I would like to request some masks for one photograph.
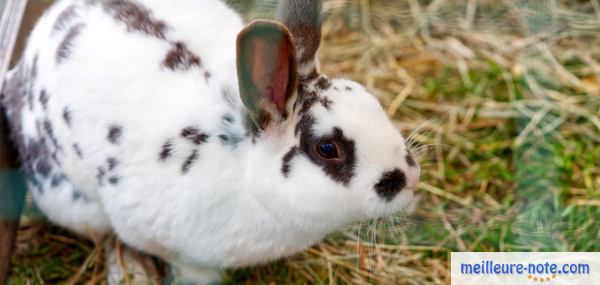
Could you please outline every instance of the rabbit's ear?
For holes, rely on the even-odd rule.
[[[321,18],[321,0],[281,0],[278,5],[277,20],[284,24],[290,31],[293,37],[294,43],[296,48],[298,64],[298,72],[301,79],[312,79],[318,75],[319,62],[316,57],[316,53],[319,47],[321,39],[321,27],[322,23]]]
[[[296,87],[296,68],[295,53],[289,31],[282,25],[273,21],[260,20],[253,22],[240,32],[237,38],[237,66],[238,80],[241,98],[252,119],[259,129],[264,129],[273,120],[287,118],[286,106]]]

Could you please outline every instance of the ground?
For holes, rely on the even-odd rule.
[[[413,212],[375,221],[365,221],[351,225],[329,236],[325,241],[297,255],[268,265],[226,272],[226,284],[449,284],[449,252],[457,251],[600,251],[600,67],[600,1],[516,1],[470,0],[465,1],[331,0],[324,3],[326,19],[320,53],[323,71],[329,74],[351,78],[364,84],[377,96],[419,155],[423,173],[418,193],[420,201]],[[104,265],[99,246],[35,219],[29,212],[18,235],[17,253],[14,257],[10,284],[95,284],[104,282]],[[271,17],[275,1],[249,1],[235,6],[246,11],[247,18]]]

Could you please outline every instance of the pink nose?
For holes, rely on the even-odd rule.
[[[409,152],[405,155],[405,159],[407,167],[406,172],[407,183],[406,187],[408,188],[412,188],[416,187],[417,182],[418,183],[420,175],[420,167]]]
[[[418,183],[419,181],[420,173],[420,169],[419,165],[417,165],[413,167],[410,167],[405,171],[406,175],[406,188],[414,189]]]

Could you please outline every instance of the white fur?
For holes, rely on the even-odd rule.
[[[217,136],[227,130],[238,137],[245,135],[236,75],[235,38],[243,27],[240,17],[218,0],[139,0],[156,18],[164,21],[169,28],[166,41],[128,30],[98,6],[90,6],[79,0],[63,0],[54,5],[32,32],[22,65],[31,66],[34,57],[38,55],[39,72],[35,85],[36,95],[43,87],[50,96],[47,111],[36,101],[33,111],[25,110],[22,116],[22,137],[33,138],[42,136],[35,127],[35,119],[46,115],[53,123],[55,136],[65,150],[58,154],[62,162],[59,169],[69,180],[57,189],[46,189],[41,193],[33,191],[37,204],[54,222],[82,233],[93,231],[99,233],[113,231],[126,243],[143,251],[159,256],[176,265],[192,281],[202,282],[215,274],[210,269],[245,266],[270,261],[306,248],[343,224],[361,219],[383,216],[400,210],[409,204],[413,189],[404,190],[389,203],[378,197],[373,188],[384,171],[395,167],[406,171],[409,189],[417,183],[419,168],[410,169],[404,160],[407,150],[402,136],[392,125],[375,98],[358,84],[347,80],[335,79],[326,94],[334,103],[329,111],[317,104],[311,111],[318,120],[314,133],[321,134],[338,125],[356,144],[357,167],[351,183],[346,187],[328,177],[305,156],[296,156],[292,161],[292,169],[286,179],[281,172],[282,157],[299,139],[293,135],[298,118],[296,113],[283,125],[270,127],[253,142],[247,138],[234,147],[220,142]],[[74,41],[70,57],[61,64],[55,63],[55,53],[67,30],[56,32],[51,29],[59,13],[73,3],[79,7],[77,15],[71,22],[86,24]],[[203,67],[213,75],[207,83],[200,70],[172,71],[159,66],[172,46],[167,41],[180,41],[201,58]],[[120,177],[119,184],[98,186],[97,176],[98,167],[104,165],[109,156],[120,161],[113,171],[107,174]],[[210,135],[209,141],[198,147],[181,138],[181,129],[193,125]],[[119,145],[107,141],[108,127],[114,124],[123,127]],[[169,138],[173,138],[173,155],[163,162],[158,160],[161,147]],[[181,165],[194,149],[198,149],[198,159],[186,174],[182,174]],[[67,126],[61,118],[65,105],[72,111],[72,126]],[[75,188],[86,195],[87,201],[69,199]],[[224,89],[233,92],[234,105],[227,104],[222,95]],[[85,159],[80,159],[70,148],[75,143],[81,146]],[[231,113],[234,124],[225,128],[222,116]],[[352,86],[353,92],[345,91],[345,86]]]

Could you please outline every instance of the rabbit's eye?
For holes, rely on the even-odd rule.
[[[319,143],[316,147],[316,151],[319,156],[324,159],[334,159],[339,157],[337,145],[336,146],[335,142],[329,141]]]

